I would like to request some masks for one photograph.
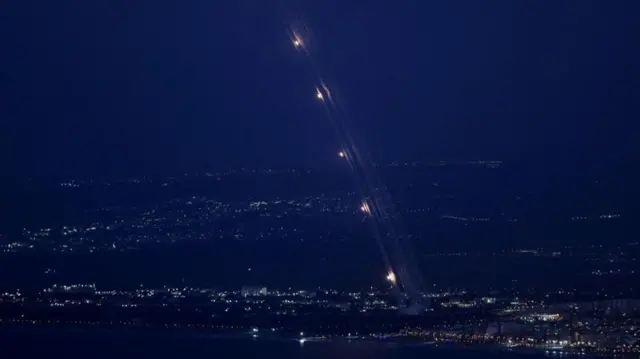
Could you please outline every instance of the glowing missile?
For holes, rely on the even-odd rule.
[[[387,273],[386,279],[390,284],[395,286],[397,282],[395,273],[391,270],[389,270],[388,275]]]
[[[364,202],[361,205],[360,210],[364,213],[368,215],[372,214],[371,213],[370,207],[366,201],[362,201]]]
[[[300,36],[295,32],[292,32],[291,36],[292,40],[292,43],[295,48],[302,48],[304,47],[304,43]]]

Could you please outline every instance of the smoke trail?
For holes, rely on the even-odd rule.
[[[422,297],[423,279],[415,262],[414,253],[398,213],[362,140],[358,138],[352,128],[350,117],[334,84],[329,87],[325,81],[327,71],[322,71],[317,61],[319,49],[307,23],[303,18],[301,9],[286,0],[279,0],[280,9],[292,46],[306,58],[313,73],[317,80],[316,89],[316,98],[321,101],[327,116],[334,128],[343,147],[340,153],[350,166],[358,191],[362,197],[363,211],[367,217],[384,262],[390,273],[387,278],[392,278],[391,283],[402,308],[405,295],[418,306],[423,302]]]

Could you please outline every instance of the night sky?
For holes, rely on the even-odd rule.
[[[315,82],[304,58],[292,47],[286,31],[287,22],[294,19],[282,0],[194,1],[44,1],[10,0],[0,4],[0,138],[4,176],[93,176],[118,173],[140,174],[236,167],[305,166],[332,163],[340,145],[314,96]],[[365,138],[376,160],[460,160],[495,159],[514,161],[533,157],[570,159],[579,158],[610,159],[633,155],[637,133],[640,51],[637,46],[639,2],[635,1],[523,1],[396,1],[298,0],[301,17],[314,36],[314,60],[331,74],[328,83],[338,89],[353,118],[355,130]]]

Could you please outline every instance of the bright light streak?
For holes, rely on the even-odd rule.
[[[294,47],[297,48],[302,48],[304,47],[304,43],[303,41],[297,33],[293,32],[292,33],[292,42]]]
[[[363,202],[360,208],[360,210],[364,213],[368,215],[371,214],[370,208],[367,202],[365,202],[367,201]]]
[[[317,80],[315,87],[316,91],[315,95],[317,100],[321,101],[341,140],[346,141],[342,143],[342,149],[348,149],[349,153],[341,149],[338,153],[339,157],[346,160],[352,168],[358,184],[358,189],[363,199],[359,210],[363,213],[362,222],[369,222],[376,227],[380,224],[382,233],[395,232],[394,223],[383,220],[389,217],[387,211],[389,207],[388,199],[371,197],[377,189],[383,186],[376,182],[380,181],[369,167],[373,165],[370,159],[366,157],[366,152],[355,145],[349,131],[347,115],[334,100],[332,96],[332,90],[338,89],[333,82],[331,90],[324,82],[324,76],[316,67],[314,60],[309,51],[315,44],[307,27],[296,27],[294,20],[287,30],[289,38],[298,55],[304,55],[312,69]],[[389,257],[389,250],[377,228],[375,228],[375,238],[379,245],[388,271],[385,278],[400,296],[403,293],[420,303],[417,289],[412,286],[413,280],[404,281],[405,277],[414,274],[403,266],[403,283],[398,285],[396,276],[392,269],[393,267],[392,261],[405,259],[402,257],[397,259]],[[390,242],[393,252],[403,253],[405,249],[401,245],[400,240]],[[404,307],[406,301],[399,296],[398,301],[399,307]],[[304,332],[300,332],[299,341],[301,345],[305,342]],[[404,238],[401,234],[393,237]],[[375,215],[373,209],[377,210]],[[370,206],[369,201],[373,201]]]
[[[327,96],[331,102],[333,102],[332,98],[331,93],[329,90],[329,89],[324,82],[321,85],[324,92]]]
[[[386,280],[390,283],[395,286],[397,282],[395,273],[391,270],[390,269],[386,277]]]

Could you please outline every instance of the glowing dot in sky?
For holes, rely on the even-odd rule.
[[[397,284],[396,283],[396,277],[394,272],[390,270],[385,279],[393,285]]]
[[[292,35],[292,42],[294,47],[297,48],[303,47],[304,44],[302,40],[297,33],[293,32]]]
[[[363,202],[360,208],[360,210],[366,214],[371,214],[369,206],[367,202]]]

